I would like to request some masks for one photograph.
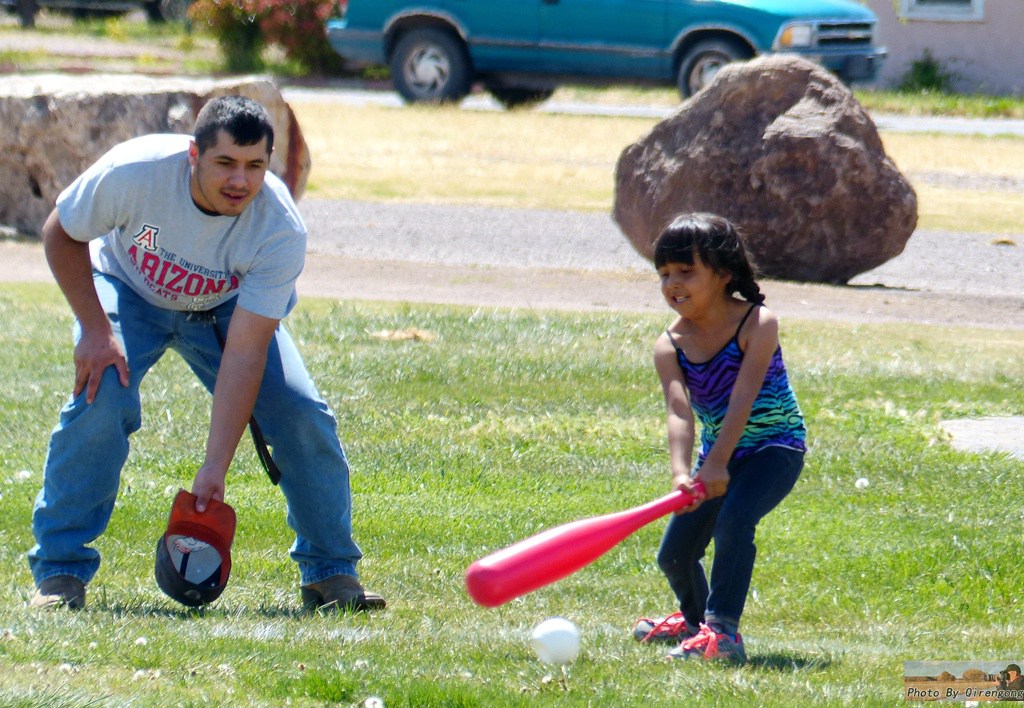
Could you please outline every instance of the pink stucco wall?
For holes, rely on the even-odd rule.
[[[923,58],[926,48],[944,69],[957,77],[956,89],[965,92],[1024,95],[1024,40],[1024,0],[983,0],[981,19],[947,21],[900,18],[894,6],[900,6],[900,0],[861,0],[878,15],[877,42],[888,49],[889,56],[877,82],[878,87],[892,88],[900,82],[914,61]]]

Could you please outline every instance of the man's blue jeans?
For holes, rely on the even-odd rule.
[[[144,301],[119,279],[94,273],[94,283],[115,332],[124,348],[130,372],[129,386],[121,387],[115,367],[107,367],[92,405],[85,404],[85,391],[67,402],[52,433],[45,465],[43,488],[37,496],[33,516],[33,529],[37,544],[27,555],[36,584],[53,575],[71,575],[88,584],[100,566],[100,554],[89,545],[105,531],[113,510],[123,468],[129,453],[129,436],[141,427],[140,385],[147,372],[169,348],[179,353],[204,385],[212,393],[222,354],[213,325],[225,336],[235,305],[234,299],[206,313],[189,313],[159,308]],[[296,535],[290,556],[298,563],[301,584],[313,583],[338,574],[356,575],[355,566],[362,553],[351,537],[351,503],[348,462],[338,438],[336,418],[318,392],[291,337],[280,325],[268,349],[268,358],[254,412],[282,476],[279,484],[287,502],[287,522]],[[199,467],[206,438],[194,441]],[[76,323],[75,342],[81,335]]]
[[[729,463],[730,481],[725,495],[705,502],[692,512],[671,517],[656,559],[677,599],[684,618],[693,625],[704,622],[738,627],[751,581],[756,553],[755,528],[761,519],[784,499],[795,485],[803,466],[804,453],[783,447],[769,447]],[[715,544],[710,588],[701,561],[712,538]]]

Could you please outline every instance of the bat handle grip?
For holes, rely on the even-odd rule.
[[[674,512],[692,503],[698,498],[706,498],[706,490],[702,482],[698,479],[692,486],[690,491],[679,490],[678,505],[674,510]]]
[[[638,512],[641,525],[667,514],[677,512],[693,503],[696,499],[706,497],[706,491],[702,482],[698,480],[692,485],[691,490],[677,489],[654,501],[633,509],[634,512]]]

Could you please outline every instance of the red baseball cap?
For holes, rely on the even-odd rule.
[[[218,598],[226,586],[231,568],[230,550],[236,526],[236,517],[232,506],[212,499],[202,514],[195,510],[196,496],[181,488],[175,497],[166,531],[158,541],[155,568],[155,574],[158,585],[165,594],[184,605],[194,607],[211,603]]]

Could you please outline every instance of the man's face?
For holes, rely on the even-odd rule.
[[[226,131],[220,130],[217,135],[217,142],[200,155],[194,140],[189,146],[189,160],[192,170],[190,181],[191,197],[201,209],[227,216],[238,216],[260,191],[269,165],[266,137],[257,144],[245,146],[238,145]]]

